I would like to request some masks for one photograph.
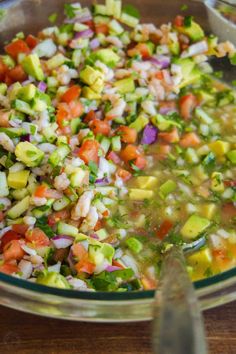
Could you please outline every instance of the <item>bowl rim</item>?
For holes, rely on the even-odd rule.
[[[152,299],[154,295],[155,290],[146,290],[126,292],[106,292],[84,291],[72,289],[64,289],[46,286],[15,277],[11,275],[0,273],[0,289],[2,284],[20,289],[37,293],[45,294],[69,299],[86,300],[111,301],[120,301]],[[193,283],[196,290],[200,291],[204,290],[205,293],[209,293],[213,292],[215,287],[219,288],[222,283],[222,289],[224,289],[225,281],[233,280],[227,286],[236,284],[236,267],[235,267],[223,272],[215,275],[211,277],[199,280]]]
[[[225,17],[215,8],[215,4],[218,2],[221,2],[218,0],[205,0],[204,3],[208,10],[212,13],[214,13],[215,16],[218,17],[219,20],[225,23],[225,25],[230,26],[232,30],[236,30],[236,24],[231,21],[230,21]],[[229,6],[232,4],[228,4]]]

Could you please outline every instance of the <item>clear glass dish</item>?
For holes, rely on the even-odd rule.
[[[0,273],[0,304],[12,308],[27,312],[51,317],[82,321],[101,322],[115,322],[144,321],[152,318],[153,291],[144,291],[124,293],[85,292],[52,288],[33,283]],[[19,31],[33,33],[48,25],[47,16],[56,11],[62,12],[63,4],[70,0],[12,0],[0,1],[1,15],[0,24],[0,45]],[[236,300],[236,268],[235,268],[210,278],[195,282],[195,287],[203,310]],[[143,21],[160,24],[169,21],[180,11],[181,5],[184,5],[184,1],[172,0],[165,2],[158,0],[132,1],[128,0],[140,9]],[[210,30],[203,4],[192,2],[185,14],[193,14],[206,30]],[[233,79],[236,75],[227,61],[222,61],[220,69],[225,73],[225,78]],[[82,4],[90,4],[90,1],[81,1]]]

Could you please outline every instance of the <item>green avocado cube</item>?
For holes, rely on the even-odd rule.
[[[28,84],[27,86],[21,87],[17,93],[17,97],[22,100],[25,101],[30,101],[35,97],[37,89],[35,85],[31,84]]]
[[[97,100],[101,99],[101,95],[94,91],[89,87],[88,86],[84,86],[82,90],[82,97],[86,98],[90,100]]]
[[[117,88],[118,92],[122,93],[123,94],[127,93],[131,93],[135,91],[135,85],[134,80],[130,77],[128,78],[122,79],[115,82],[114,85]]]
[[[212,262],[212,255],[210,250],[208,247],[204,247],[204,248],[196,252],[195,252],[187,257],[187,263],[193,267],[197,267],[196,266],[203,268],[206,268],[210,266]]]
[[[12,101],[12,108],[13,108],[18,111],[24,113],[28,115],[30,115],[34,116],[35,114],[34,110],[33,110],[29,104],[29,103],[26,102],[18,99],[14,99],[16,100]]]
[[[146,189],[153,189],[157,186],[158,182],[157,177],[153,176],[139,176],[136,178],[136,182],[139,188]]]
[[[104,79],[103,76],[103,75],[100,71],[95,69],[92,67],[88,65],[80,72],[80,79],[86,84],[90,86],[91,85],[95,84],[95,82],[99,79]]]
[[[30,172],[29,170],[23,170],[21,171],[13,172],[9,172],[7,179],[8,186],[11,188],[16,189],[21,189],[27,186],[28,179]]]
[[[207,219],[194,214],[192,215],[191,215],[182,228],[180,232],[185,239],[194,239],[198,236],[210,226],[211,222]]]
[[[119,54],[118,56],[112,49],[108,48],[103,48],[105,49],[100,49],[95,52],[95,57],[96,59],[101,61],[107,65],[111,67],[115,67],[118,63],[120,60]]]
[[[129,125],[130,128],[134,128],[138,133],[143,130],[143,129],[149,122],[149,118],[144,115],[140,114],[136,119],[136,120]]]
[[[226,155],[228,159],[233,163],[231,164],[235,164],[236,166],[236,150],[232,150],[230,151],[226,154]]]
[[[44,79],[44,75],[39,58],[37,54],[30,54],[23,59],[22,64],[23,68],[27,74],[33,77],[39,81],[43,81]]]
[[[135,201],[141,200],[139,201],[146,199],[150,199],[154,197],[154,191],[150,190],[135,188],[131,188],[129,191],[129,196],[130,200],[137,200]]]
[[[204,32],[202,28],[201,28],[199,24],[194,21],[191,21],[191,25],[190,26],[186,26],[176,27],[177,31],[184,34],[190,38],[193,42],[195,42],[199,41],[204,38]]]
[[[55,272],[43,272],[39,274],[37,278],[36,283],[43,285],[64,289],[67,289],[72,288],[66,279],[66,278],[59,273]]]
[[[27,142],[21,142],[16,145],[15,154],[18,160],[22,162],[28,167],[34,167],[39,166],[42,161],[44,157],[44,152],[31,143]]]

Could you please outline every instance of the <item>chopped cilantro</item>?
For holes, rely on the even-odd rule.
[[[185,16],[184,21],[184,27],[191,27],[192,22],[193,18],[193,16]]]
[[[125,13],[130,16],[134,17],[138,19],[140,19],[140,14],[137,8],[132,5],[128,4],[130,5],[125,5],[122,10],[123,13]]]
[[[124,216],[125,218],[126,214],[121,215],[119,211],[118,211],[112,215],[107,221],[108,225],[112,227],[118,228],[122,228],[126,229],[130,227],[129,226],[126,220],[124,220]]]
[[[69,4],[65,4],[64,6],[64,10],[65,14],[68,18],[74,18],[75,16],[75,10],[73,6]]]
[[[180,9],[182,11],[186,11],[188,9],[188,5],[184,4],[183,4]]]
[[[39,228],[50,238],[51,238],[56,235],[55,234],[51,227],[48,225],[48,221],[46,216],[42,216],[41,218],[38,218],[35,224],[35,226]]]
[[[128,268],[128,269],[119,270],[112,272],[110,272],[104,271],[99,274],[92,277],[90,281],[92,285],[96,290],[103,291],[113,291],[117,290],[120,285],[121,285],[119,279],[122,280],[126,281],[130,279],[134,276],[134,273],[132,269]]]
[[[56,22],[58,15],[57,13],[52,13],[48,18],[49,22],[53,24]]]

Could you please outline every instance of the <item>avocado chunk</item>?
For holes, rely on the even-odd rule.
[[[200,207],[199,212],[202,216],[210,220],[212,220],[214,217],[216,213],[217,209],[217,208],[216,204],[212,203],[205,203],[207,204],[202,204]]]
[[[57,231],[59,235],[66,235],[70,236],[75,237],[77,236],[79,232],[78,233],[78,228],[74,226],[60,221],[58,224]]]
[[[200,41],[200,40],[204,38],[204,32],[200,25],[196,23],[196,22],[192,20],[190,26],[181,26],[175,27],[177,31],[181,33],[186,35],[187,36],[194,42]]]
[[[111,67],[115,67],[118,63],[120,60],[120,58],[112,49],[108,48],[104,48],[106,49],[101,49],[97,50],[93,55],[92,53],[92,58],[93,56],[95,60],[99,60],[103,62],[105,64]]]
[[[85,84],[89,85],[89,86],[94,84],[98,79],[103,79],[103,75],[100,71],[95,69],[92,67],[88,65],[80,72],[80,78]]]
[[[9,172],[7,179],[8,186],[11,188],[16,189],[21,189],[25,187],[27,185],[28,179],[30,172],[29,170],[23,170],[21,171],[13,172]]]
[[[236,150],[232,150],[230,151],[226,154],[228,159],[230,160],[232,164],[236,165]]]
[[[143,248],[143,244],[136,238],[134,237],[130,237],[130,238],[126,240],[126,244],[131,251],[138,254],[139,253],[141,252]]]
[[[117,88],[118,92],[122,93],[122,94],[134,92],[135,88],[134,80],[130,77],[128,78],[122,79],[115,82],[114,85]]]
[[[20,216],[27,211],[30,205],[30,198],[31,197],[27,196],[25,198],[20,201],[11,208],[8,210],[7,215],[9,218],[14,219],[18,218]]]
[[[225,188],[224,189],[223,177],[222,173],[218,172],[213,172],[211,176],[211,189],[216,192],[223,192]]]
[[[227,142],[219,140],[212,142],[209,145],[210,150],[218,157],[222,157],[223,156],[227,153],[229,152],[230,148],[230,144]]]
[[[182,228],[180,232],[185,239],[194,239],[198,236],[210,226],[211,222],[208,219],[201,217],[197,215],[191,215]]]
[[[158,182],[157,177],[151,176],[139,176],[136,178],[136,182],[139,188],[146,189],[152,189],[156,187]]]
[[[63,289],[68,289],[70,288],[70,284],[68,282],[65,277],[58,273],[54,272],[41,272],[37,278],[36,282],[39,284],[48,286],[53,287],[55,287]]]
[[[202,268],[203,271],[211,265],[212,261],[212,257],[210,249],[208,247],[204,247],[204,248],[196,252],[195,252],[187,257],[187,263],[193,267],[197,267],[195,266]]]
[[[182,73],[183,77],[182,80],[179,85],[179,88],[182,88],[195,82],[199,80],[202,74],[202,73],[195,63],[191,58],[177,58],[173,60],[173,64],[174,63],[181,66]]]
[[[101,99],[101,95],[94,91],[89,87],[88,86],[84,86],[82,90],[82,97],[92,100],[97,100]]]
[[[28,167],[34,167],[39,166],[41,162],[44,157],[44,152],[32,144],[28,142],[22,142],[18,143],[15,150],[15,154],[18,160],[22,162]]]
[[[31,84],[29,84],[25,86],[20,88],[17,93],[17,97],[22,100],[25,101],[30,101],[35,97],[37,89],[35,85]]]
[[[49,70],[52,70],[62,65],[63,65],[66,60],[66,58],[63,54],[59,53],[60,54],[57,54],[51,58],[47,61],[47,66]]]
[[[30,75],[39,81],[43,81],[44,79],[44,75],[39,58],[37,54],[30,54],[23,59],[22,64],[23,68],[28,75]]]
[[[133,188],[129,190],[129,198],[132,200],[140,200],[149,199],[153,198],[154,194],[155,193],[151,190],[141,189],[135,188]]]
[[[129,125],[130,128],[134,128],[138,133],[149,123],[149,121],[148,117],[147,117],[143,115],[139,115],[136,120]]]
[[[34,110],[33,110],[29,104],[29,103],[26,102],[22,100],[16,99],[12,102],[12,108],[13,108],[18,111],[24,113],[28,115],[34,116],[35,114]]]
[[[89,257],[89,258],[96,266],[102,264],[104,261],[105,260],[110,264],[112,264],[112,260],[115,253],[115,249],[109,244],[105,243],[99,243],[101,244],[93,245],[89,245],[89,251],[88,249]]]

